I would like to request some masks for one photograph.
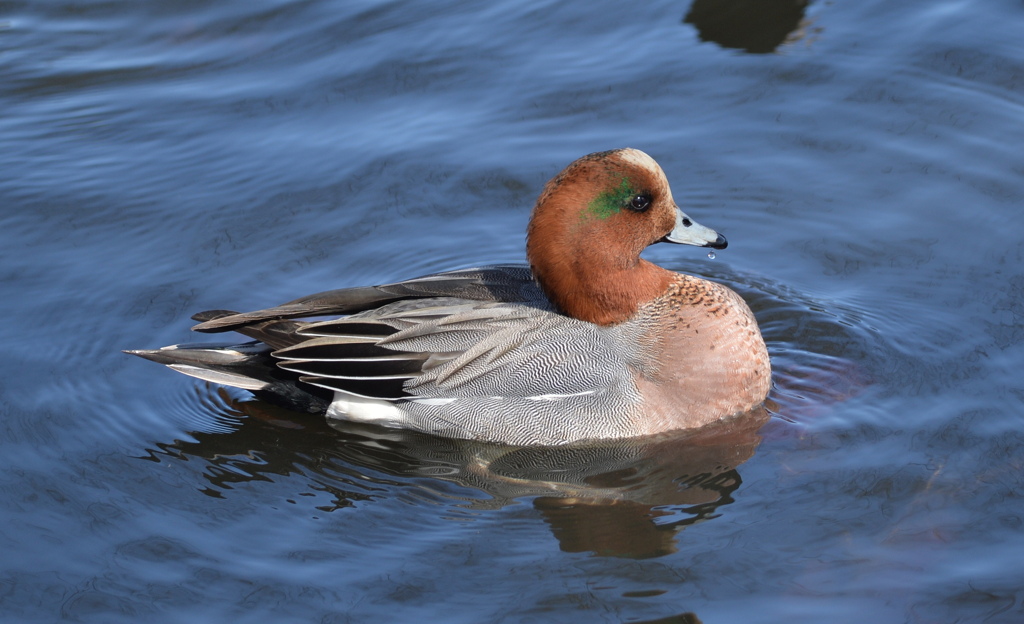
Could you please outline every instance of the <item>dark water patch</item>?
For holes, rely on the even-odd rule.
[[[797,32],[802,26],[809,0],[774,0],[770,1],[730,0],[717,2],[706,0],[694,0],[683,21],[694,26],[703,40],[717,43],[723,47],[740,49],[750,53],[768,53],[776,51],[781,45],[797,38]]]

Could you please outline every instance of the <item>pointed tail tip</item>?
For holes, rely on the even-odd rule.
[[[164,363],[159,357],[160,350],[125,349],[127,350],[122,350],[122,353],[133,355],[149,360]]]

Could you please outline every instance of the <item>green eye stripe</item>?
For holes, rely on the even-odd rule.
[[[623,176],[622,180],[616,188],[603,192],[590,202],[581,214],[582,219],[596,218],[603,220],[613,216],[621,211],[628,203],[636,193],[633,189],[627,177]]]

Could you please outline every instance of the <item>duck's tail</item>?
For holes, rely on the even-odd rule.
[[[259,340],[241,344],[185,344],[173,345],[153,350],[125,350],[124,352],[150,360],[187,375],[217,384],[235,387],[251,391],[259,398],[295,410],[315,413],[324,411],[330,403],[332,393],[306,385],[298,386],[298,375],[278,368],[271,357],[272,348]]]

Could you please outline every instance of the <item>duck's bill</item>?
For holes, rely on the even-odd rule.
[[[676,225],[671,232],[660,240],[665,242],[723,249],[727,247],[727,240],[721,234],[692,220],[683,211],[676,209]]]

